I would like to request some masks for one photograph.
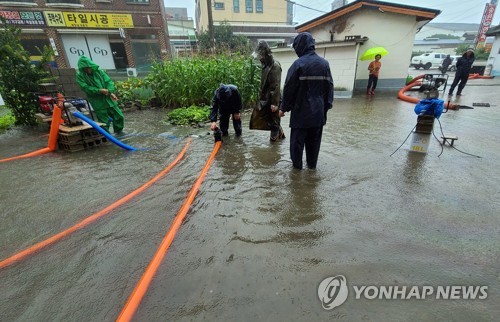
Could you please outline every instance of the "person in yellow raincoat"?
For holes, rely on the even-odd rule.
[[[80,56],[78,63],[77,82],[87,97],[96,115],[99,122],[106,123],[105,128],[109,133],[110,117],[112,122],[114,133],[121,134],[124,127],[124,116],[117,103],[117,98],[114,93],[115,89],[113,81],[110,78],[100,67],[91,60],[85,56]]]
[[[262,65],[261,83],[259,95],[259,101],[256,107],[253,109],[250,121],[250,129],[271,131],[270,136],[270,141],[275,141],[286,138],[280,123],[280,119],[278,111],[281,97],[281,76],[282,70],[280,65],[273,57],[267,42],[263,41],[259,41],[258,45],[255,51]]]

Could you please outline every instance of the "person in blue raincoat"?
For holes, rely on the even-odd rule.
[[[229,119],[232,115],[232,121],[236,136],[242,136],[242,123],[241,119],[242,99],[237,87],[231,84],[225,84],[221,83],[218,89],[215,90],[210,111],[211,130],[214,131],[217,129],[217,118],[220,117],[220,128],[223,137],[228,135]]]
[[[109,133],[109,119],[112,119],[114,133],[121,134],[124,127],[124,116],[117,103],[117,98],[114,93],[115,89],[113,81],[110,78],[100,67],[91,60],[85,56],[81,56],[78,61],[78,68],[79,70],[76,76],[77,82],[82,90],[86,95],[97,117],[98,121],[105,124],[105,128]]]
[[[286,112],[291,112],[290,121],[291,134],[290,143],[290,152],[293,168],[302,169],[303,163],[302,159],[304,147],[306,151],[306,160],[308,168],[312,169],[316,168],[322,136],[323,127],[326,123],[328,110],[332,108],[334,90],[332,77],[329,64],[326,60],[316,54],[314,39],[310,33],[302,32],[294,39],[293,46],[298,58],[289,69],[286,78],[283,93],[283,100],[280,109],[280,117],[284,116]]]
[[[453,95],[454,90],[458,83],[457,96],[461,96],[462,91],[466,84],[473,64],[475,60],[474,49],[470,48],[457,60],[456,67],[456,71],[454,80],[451,86],[449,91],[449,95]]]

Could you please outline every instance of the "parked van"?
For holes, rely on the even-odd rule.
[[[431,68],[432,67],[438,68],[447,54],[441,53],[425,53],[425,54],[418,56],[412,58],[410,66],[416,68],[414,69],[418,69],[423,68],[427,70]]]

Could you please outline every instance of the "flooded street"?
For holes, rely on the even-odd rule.
[[[135,321],[253,321],[358,320],[379,321],[424,320],[491,321],[500,317],[500,167],[500,103],[497,79],[493,87],[485,80],[470,80],[459,103],[471,107],[473,102],[489,102],[492,106],[450,111],[440,117],[444,133],[459,136],[453,146],[478,158],[445,146],[443,152],[436,138],[431,142],[428,155],[408,152],[411,137],[391,156],[417,123],[413,104],[396,99],[396,92],[335,100],[324,131],[317,170],[293,170],[289,158],[289,115],[282,120],[287,139],[271,144],[268,132],[248,130],[249,111],[243,114],[244,136],[236,139],[232,127],[207,175],[186,218],[135,315]],[[205,128],[176,128],[164,122],[166,111],[156,110],[127,112],[124,143],[147,150],[129,153],[111,144],[82,152],[60,152],[0,164],[0,261],[79,222],[139,187],[166,167],[183,148],[189,136],[193,141],[181,162],[145,192],[86,227],[11,266],[0,269],[0,321],[115,321],[197,178],[213,148],[213,138]],[[351,285],[399,286],[488,286],[487,300],[403,299],[356,299]],[[45,147],[47,128],[41,126],[35,130],[15,129],[0,135],[0,158],[6,158]],[[318,284],[328,276],[345,275],[349,289],[348,301],[331,311],[324,310],[318,297]],[[442,137],[438,122],[433,129],[438,138]]]

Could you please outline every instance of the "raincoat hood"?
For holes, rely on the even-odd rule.
[[[254,52],[255,57],[258,57],[261,62],[264,66],[269,66],[273,64],[273,56],[271,52],[271,50],[267,42],[263,40],[260,40]]]
[[[84,72],[83,68],[90,67],[93,71],[97,71],[99,68],[99,66],[87,57],[85,56],[81,56],[78,61],[78,67],[79,71],[83,73]]]
[[[471,54],[470,58],[475,59],[475,54],[473,50],[472,49],[468,49],[467,51],[463,53],[462,57],[467,58],[468,58],[467,53],[470,52]]]
[[[311,34],[307,32],[303,32],[296,36],[292,45],[298,57],[300,57],[309,52],[315,50],[315,43],[314,39]]]
[[[217,92],[217,98],[222,102],[224,102],[228,100],[228,99],[232,94],[232,90],[230,85],[220,84],[219,90]]]

